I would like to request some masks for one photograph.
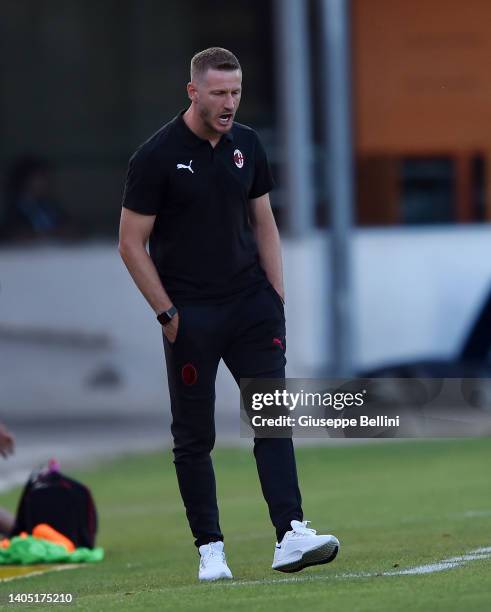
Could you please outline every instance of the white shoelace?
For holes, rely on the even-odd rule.
[[[316,530],[315,530],[306,526],[312,522],[307,520],[301,522],[301,526],[297,526],[293,528],[292,529],[293,533],[292,534],[293,538],[296,535],[302,536],[309,535],[316,535]]]
[[[222,561],[226,560],[225,559],[225,553],[214,546],[215,542],[211,542],[208,546],[207,550],[205,554],[201,556],[201,565],[204,565],[213,559],[218,559]]]

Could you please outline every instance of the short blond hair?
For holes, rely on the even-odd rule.
[[[241,70],[240,64],[236,56],[231,52],[226,49],[219,47],[210,47],[195,54],[192,59],[190,68],[191,80],[204,75],[208,69],[221,70]]]

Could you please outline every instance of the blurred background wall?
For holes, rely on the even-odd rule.
[[[218,1],[103,0],[96,3],[77,0],[7,0],[0,5],[0,40],[2,59],[0,74],[0,158],[3,170],[13,158],[30,151],[55,163],[60,199],[90,235],[116,236],[123,179],[129,155],[138,145],[187,105],[185,85],[188,79],[190,58],[198,50],[213,45],[231,47],[239,57],[244,69],[245,93],[240,119],[266,128],[274,125],[271,2],[243,1],[226,3]]]
[[[377,224],[474,222],[491,219],[491,205],[486,193],[491,147],[491,92],[485,61],[491,54],[491,43],[485,26],[491,17],[491,3],[480,0],[467,2],[434,0],[408,3],[386,0],[367,2],[357,0],[353,5],[354,78],[356,95],[356,146],[359,172],[358,210],[360,222]]]

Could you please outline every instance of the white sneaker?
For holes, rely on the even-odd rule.
[[[309,566],[318,565],[328,563],[334,560],[340,548],[340,544],[337,538],[332,535],[317,535],[315,530],[307,527],[309,521],[301,521],[293,520],[291,523],[292,530],[287,532],[283,538],[280,544],[276,544],[272,568],[276,570],[289,573],[299,571]]]
[[[199,580],[205,580],[232,579],[233,577],[231,572],[227,564],[224,551],[224,545],[222,541],[218,541],[199,546],[199,552],[201,557],[199,567]]]

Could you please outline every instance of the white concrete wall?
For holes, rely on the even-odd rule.
[[[431,228],[358,229],[353,237],[353,298],[355,302],[355,360],[361,368],[376,366],[383,363],[427,357],[451,357],[458,351],[471,323],[491,286],[491,228],[485,224]],[[320,233],[301,243],[284,243],[289,323],[289,362],[294,372],[314,370],[322,361],[331,359],[329,348],[329,257],[328,238]]]
[[[403,360],[424,355],[450,357],[458,351],[471,323],[491,287],[491,229],[488,225],[431,229],[376,230],[359,232],[355,245],[357,299],[361,306],[357,319],[359,348],[358,353],[360,365],[372,365],[382,361]]]

